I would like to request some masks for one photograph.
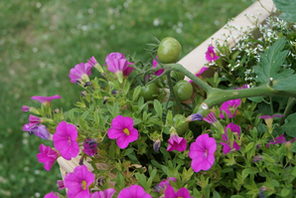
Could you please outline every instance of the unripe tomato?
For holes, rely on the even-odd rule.
[[[165,37],[167,38],[162,39],[159,45],[157,52],[158,60],[162,63],[174,63],[178,61],[181,54],[182,48],[181,44],[174,38],[170,37]]]
[[[172,71],[170,74],[171,78],[172,78],[176,81],[179,81],[184,79],[185,77],[184,73],[176,71]]]
[[[180,114],[176,114],[178,115],[175,115],[173,119],[175,126],[174,126],[178,134],[178,135],[182,135],[188,131],[189,129],[189,124],[190,123],[186,122],[186,118],[182,115]]]
[[[193,93],[193,88],[191,84],[192,83],[190,83],[185,80],[184,80],[177,82],[177,83],[174,87],[174,92],[176,96],[177,97],[182,101],[190,99]]]
[[[141,92],[141,96],[143,96],[143,97],[147,102],[147,100],[151,100],[155,98],[159,95],[159,90],[158,86],[154,83],[150,83],[152,84],[149,84],[145,86],[142,87]]]

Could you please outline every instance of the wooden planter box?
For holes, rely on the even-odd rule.
[[[252,31],[257,25],[262,23],[268,16],[275,11],[275,7],[272,0],[258,0],[245,10],[236,17],[230,21],[214,34],[180,60],[179,63],[188,69],[191,73],[196,73],[208,62],[205,58],[205,53],[209,45],[211,44],[214,46],[218,44],[229,45],[227,46],[232,47],[245,35]],[[79,156],[69,161],[64,159],[65,158],[59,157],[57,160],[60,168],[61,174],[63,178],[68,172],[72,172],[75,167],[79,165],[80,156]],[[88,166],[90,171],[93,168],[84,160],[84,164]],[[104,166],[102,163],[102,169]]]

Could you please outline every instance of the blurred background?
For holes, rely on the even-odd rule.
[[[251,4],[254,0],[101,0],[0,0],[0,7],[0,197],[41,197],[49,191],[57,191],[56,182],[60,177],[57,163],[50,172],[44,171],[42,165],[38,163],[35,157],[38,151],[38,147],[43,141],[34,136],[30,136],[21,130],[22,125],[27,122],[28,114],[22,113],[20,109],[22,105],[35,105],[29,98],[34,95],[51,95],[58,94],[62,96],[62,100],[53,103],[67,110],[79,96],[78,88],[70,83],[68,77],[68,70],[77,63],[84,62],[91,56],[95,56],[100,63],[104,65],[104,59],[107,53],[116,51],[134,55],[138,58],[147,59],[149,55],[145,52],[146,44],[153,42],[153,37],[162,38],[168,36],[176,37],[183,45],[183,56],[225,24],[229,20]]]

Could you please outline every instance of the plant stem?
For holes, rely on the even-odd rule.
[[[175,95],[171,79],[170,72],[168,72],[166,73],[169,87],[170,91],[170,98],[174,98],[176,100],[176,104],[177,110],[178,112],[181,106],[181,104],[179,100]]]
[[[294,97],[290,97],[288,100],[288,102],[284,112],[284,116],[281,120],[281,123],[282,125],[285,119],[289,114],[296,103],[296,99]]]
[[[193,74],[181,65],[179,64],[167,64],[162,66],[164,66],[164,68],[170,69],[181,72],[183,73],[195,83],[201,88],[207,92],[207,93],[211,91],[213,88],[205,82]]]

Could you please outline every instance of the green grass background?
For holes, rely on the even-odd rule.
[[[49,191],[57,191],[55,181],[60,178],[57,164],[49,173],[43,170],[42,165],[38,163],[35,156],[38,151],[38,147],[43,141],[33,136],[29,136],[21,131],[21,127],[27,120],[27,115],[20,111],[21,104],[35,105],[29,98],[33,95],[48,95],[59,94],[63,96],[62,100],[54,102],[56,106],[63,106],[66,110],[79,95],[78,88],[70,83],[68,77],[68,70],[78,63],[83,62],[93,55],[102,63],[106,54],[113,51],[117,51],[129,54],[134,54],[140,58],[146,58],[144,49],[146,44],[153,41],[153,36],[160,38],[167,36],[176,37],[184,46],[183,55],[187,53],[253,2],[252,0],[62,0],[0,0],[0,7],[0,197],[41,197]]]

